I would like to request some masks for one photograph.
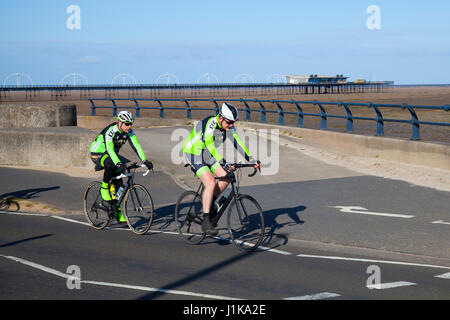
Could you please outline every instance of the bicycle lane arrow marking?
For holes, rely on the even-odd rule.
[[[381,216],[399,218],[411,218],[415,217],[414,215],[394,214],[390,213],[372,212],[368,211],[366,208],[358,206],[330,206],[331,208],[335,208],[340,209],[341,212],[347,213],[351,213],[367,215]]]
[[[384,283],[369,285],[365,286],[369,289],[379,289],[379,290],[395,288],[399,287],[416,285],[418,284],[410,282],[404,281],[398,281],[396,282]]]

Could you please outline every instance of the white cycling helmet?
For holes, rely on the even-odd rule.
[[[123,121],[121,122],[132,123],[134,122],[134,118],[132,113],[128,111],[120,111],[118,115],[118,120]]]
[[[226,119],[230,120],[231,121],[238,121],[238,111],[236,107],[232,105],[227,103],[223,103],[219,114]]]

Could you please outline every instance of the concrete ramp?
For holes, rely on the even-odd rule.
[[[242,139],[247,140],[258,141],[252,148],[252,142],[249,147],[253,155],[262,161],[263,166],[262,173],[250,178],[246,176],[253,171],[249,169],[242,170],[241,186],[246,186],[301,181],[357,176],[361,174],[351,170],[319,161],[296,150],[259,135],[251,130],[238,130]],[[190,169],[183,166],[185,162],[181,150],[182,144],[192,128],[184,125],[176,127],[166,127],[139,129],[135,129],[143,148],[150,159],[155,162],[159,170],[164,170],[180,183],[192,188],[197,187],[199,182]],[[244,160],[233,152],[233,147],[228,140],[221,150],[228,161],[233,161],[233,156],[238,160]],[[124,156],[133,161],[138,161],[137,157],[129,146],[124,146]],[[266,145],[274,154],[266,153]],[[257,154],[260,150],[265,150],[261,154]]]

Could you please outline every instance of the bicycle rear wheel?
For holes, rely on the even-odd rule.
[[[178,232],[182,237],[184,241],[190,244],[198,244],[205,238],[205,234],[201,227],[203,220],[200,216],[201,209],[202,205],[201,196],[197,192],[191,191],[186,191],[179,197],[176,204],[175,213],[175,219],[177,227]]]
[[[92,182],[87,188],[84,195],[84,211],[88,222],[96,229],[100,230],[105,228],[108,224],[110,220],[110,216],[108,212],[108,208],[102,205],[102,199],[100,194],[101,182]]]
[[[154,215],[154,207],[152,199],[147,189],[143,186],[138,184],[134,184],[131,188],[129,188],[125,195],[122,208],[124,211],[125,217],[128,225],[133,232],[140,235],[145,234],[150,228],[152,224]]]
[[[228,216],[227,220],[230,236],[234,245],[241,251],[249,252],[257,249],[264,237],[264,221],[263,212],[260,206],[256,200],[250,196],[246,195],[239,195],[236,200],[232,203],[228,212]]]

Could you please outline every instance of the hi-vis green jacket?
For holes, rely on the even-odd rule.
[[[223,157],[216,148],[224,143],[226,136],[226,131],[219,125],[219,115],[216,116],[208,117],[198,122],[196,126],[193,129],[190,135],[186,140],[183,146],[182,151],[189,154],[200,155],[205,149],[209,151],[216,161],[220,163]],[[242,141],[237,132],[234,125],[231,130],[232,134],[232,138],[228,135],[233,141],[234,146],[242,156],[244,156],[247,161],[252,157],[248,149]]]
[[[90,153],[103,154],[108,154],[115,165],[117,165],[120,161],[118,154],[121,147],[128,141],[133,149],[137,154],[143,163],[147,159],[145,154],[139,142],[137,137],[134,133],[132,129],[127,133],[120,131],[117,123],[112,123],[101,131],[95,141],[91,144],[90,149]]]

